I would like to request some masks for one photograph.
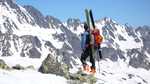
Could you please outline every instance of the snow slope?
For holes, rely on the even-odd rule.
[[[98,62],[96,62],[97,71],[95,75],[97,77],[97,81],[96,84],[149,84],[150,82],[150,75],[149,71],[146,70],[141,68],[137,69],[136,69],[132,67],[127,65],[123,60],[119,60],[118,62],[112,62],[111,60],[107,59],[105,60],[101,60],[99,63],[100,63],[100,67],[98,65]],[[0,84],[31,84],[35,83],[38,84],[50,84],[48,83],[55,84],[68,84],[67,80],[65,78],[51,74],[43,74],[39,72],[36,71],[38,70],[33,70],[29,69],[25,70],[4,70],[0,69]],[[73,73],[74,73],[78,70],[77,68],[81,66],[74,66],[74,68],[69,71]],[[100,69],[100,72],[99,70]]]
[[[106,84],[148,84],[150,83],[149,79],[150,80],[149,76],[150,77],[149,71],[142,69],[143,68],[136,69],[127,65],[122,61],[120,60],[119,62],[113,63],[110,61],[104,61],[106,62],[102,61],[101,63],[100,74],[97,74],[97,77],[103,80],[106,80],[102,82],[105,82],[103,83]],[[101,82],[103,81],[99,80]]]
[[[0,84],[66,84],[67,82],[67,80],[65,78],[58,76],[50,74],[44,74],[31,70],[27,70],[23,71],[25,70],[19,71],[15,70],[13,71],[9,71],[1,70],[0,68]]]

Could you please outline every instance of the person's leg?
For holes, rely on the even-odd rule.
[[[85,59],[85,53],[84,50],[81,54],[81,59],[80,59],[82,63],[82,64],[86,64]]]
[[[92,49],[90,47],[89,50],[90,61],[92,65],[91,68],[95,68],[95,59],[92,53]]]
[[[81,59],[80,59],[82,63],[84,71],[85,69],[86,71],[88,67],[86,61],[86,60],[88,56],[88,49],[87,49],[84,51],[83,52],[81,55]]]
[[[98,49],[100,59],[102,59],[102,57],[101,48],[99,44]]]

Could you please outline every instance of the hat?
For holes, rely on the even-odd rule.
[[[84,29],[87,30],[88,28],[88,26],[86,22],[84,22]]]

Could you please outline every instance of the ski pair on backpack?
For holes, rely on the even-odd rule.
[[[100,45],[102,42],[103,41],[103,37],[100,35],[100,32],[99,29],[96,28],[96,26],[95,26],[95,22],[94,22],[93,14],[91,9],[89,10],[88,9],[85,9],[85,15],[86,15],[86,23],[89,29],[88,30],[89,30],[89,34],[90,34],[90,40],[91,40],[91,44],[94,44],[94,46],[97,46]],[[91,22],[91,25],[90,25],[90,22]],[[84,24],[84,25],[86,25]],[[92,36],[92,35],[94,35]],[[94,36],[94,37],[93,37]]]

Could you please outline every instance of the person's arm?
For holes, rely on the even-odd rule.
[[[87,39],[86,35],[89,33],[85,32],[84,32],[81,37],[81,47],[83,51],[86,47],[86,37]]]
[[[83,32],[81,35],[81,44],[80,42],[81,46],[81,49],[83,49]]]

